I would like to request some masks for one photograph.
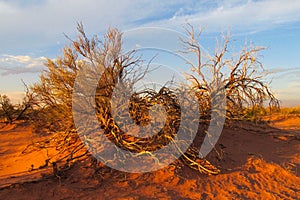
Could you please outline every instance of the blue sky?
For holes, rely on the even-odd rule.
[[[298,60],[300,47],[300,1],[296,0],[245,0],[222,0],[218,1],[212,0],[171,0],[167,1],[147,0],[113,0],[109,1],[99,0],[0,0],[0,94],[8,94],[14,101],[18,101],[24,89],[21,79],[30,84],[38,80],[39,73],[44,69],[43,63],[46,57],[53,59],[61,54],[61,48],[70,42],[65,38],[64,33],[72,38],[76,37],[76,23],[82,21],[87,33],[102,35],[109,26],[118,28],[123,31],[146,27],[159,27],[182,32],[181,26],[188,21],[196,27],[204,27],[204,32],[200,42],[205,49],[214,49],[216,37],[230,28],[235,48],[238,49],[243,46],[245,41],[252,41],[255,45],[268,47],[263,53],[262,61],[267,69],[274,72],[273,76],[272,88],[285,105],[300,105],[300,83],[299,79],[300,71],[300,65]],[[158,34],[152,41],[159,43],[167,42],[163,36]]]

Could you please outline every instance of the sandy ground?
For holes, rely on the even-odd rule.
[[[273,199],[298,199],[300,194],[300,116],[282,117],[278,116],[272,117],[270,125],[254,125],[245,122],[237,124],[230,128],[225,128],[216,147],[218,154],[214,150],[209,154],[208,160],[221,169],[221,174],[214,176],[203,175],[187,167],[175,170],[174,166],[170,166],[152,173],[136,174],[125,173],[113,170],[107,167],[101,167],[97,173],[84,161],[77,162],[68,170],[63,172],[60,178],[42,175],[52,172],[47,168],[40,170],[31,170],[43,165],[47,155],[46,151],[34,152],[30,154],[21,154],[25,147],[39,138],[32,131],[30,126],[22,123],[0,127],[0,199]]]

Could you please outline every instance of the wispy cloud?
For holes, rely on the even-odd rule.
[[[295,106],[300,104],[299,95],[300,97],[300,82],[298,81],[292,81],[287,83],[287,86],[284,87],[279,89],[274,90],[275,93],[277,97],[278,98],[282,101],[288,103],[292,105],[287,105],[289,106]],[[293,104],[291,104],[292,102]]]
[[[64,40],[63,33],[74,34],[74,26],[77,21],[82,21],[86,26],[89,32],[98,33],[105,30],[109,26],[116,26],[124,30],[130,28],[138,26],[160,26],[172,28],[177,28],[187,21],[198,26],[201,25],[212,31],[223,31],[229,27],[241,30],[253,30],[269,28],[285,23],[299,21],[300,19],[300,1],[290,0],[263,0],[259,1],[249,0],[224,0],[220,1],[214,0],[188,0],[190,1],[178,0],[163,1],[147,0],[142,1],[136,0],[125,0],[121,1],[115,0],[108,1],[100,0],[75,0],[71,1],[47,0],[37,2],[36,0],[22,1],[8,1],[0,0],[0,19],[1,29],[0,38],[7,38],[1,42],[0,48],[5,48],[25,46],[53,45],[60,40]]]
[[[46,61],[46,57],[39,57],[37,58],[31,57],[27,55],[26,56],[20,55],[5,55],[7,54],[0,56],[0,71],[2,76],[15,74],[30,73],[35,73],[40,72],[43,68],[44,62]]]
[[[300,73],[300,69],[299,67],[297,68],[276,68],[270,71],[273,73],[271,75],[272,79],[272,83],[271,85],[274,90],[276,97],[280,99],[282,102],[284,107],[285,106],[298,106],[300,103],[299,99],[300,95],[300,82],[299,77]]]
[[[57,41],[64,39],[63,33],[74,34],[74,28],[77,22],[82,21],[85,25],[88,32],[98,33],[105,30],[109,26],[116,26],[123,29],[130,27],[135,26],[136,21],[145,19],[151,20],[154,16],[157,19],[164,18],[166,13],[170,13],[171,16],[178,6],[183,5],[184,0],[174,1],[158,1],[146,0],[142,1],[136,0],[126,0],[122,1],[114,0],[109,1],[87,0],[59,1],[61,0],[46,0],[38,4],[22,3],[28,6],[21,5],[15,1],[0,1],[0,20],[1,28],[0,37],[7,40],[1,41],[0,48],[10,48],[11,46],[18,47],[27,45],[32,47],[56,44]]]
[[[299,75],[300,77],[300,67],[290,68],[285,68],[281,67],[279,68],[269,69],[268,71],[272,73],[270,75],[273,80],[277,81],[279,80],[293,82],[298,82],[300,85]]]
[[[166,25],[173,27],[175,27],[186,22],[187,21],[195,25],[200,25],[205,27],[211,31],[223,31],[230,27],[235,30],[244,31],[252,31],[272,28],[287,23],[300,21],[300,1],[288,0],[284,1],[278,0],[270,0],[252,1],[231,0],[227,1],[221,1],[209,7],[205,7],[206,4],[199,3],[193,10],[191,14],[180,12],[176,13],[172,18],[163,20],[150,22],[151,25],[155,24]]]

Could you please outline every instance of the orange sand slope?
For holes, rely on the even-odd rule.
[[[33,167],[31,165],[35,166],[44,164],[45,159],[47,159],[46,152],[35,152],[29,155],[21,154],[28,144],[32,143],[35,139],[30,126],[22,126],[22,124],[14,124],[12,125],[8,125],[3,128],[0,133],[0,139],[1,143],[0,152],[0,176],[8,174],[18,173],[28,171]]]
[[[48,152],[39,151],[26,155],[21,153],[26,145],[38,138],[31,131],[30,126],[21,124],[7,126],[0,128],[0,188],[0,199],[158,199],[279,199],[297,199],[300,195],[300,119],[297,115],[284,118],[279,117],[272,119],[270,125],[261,125],[257,126],[244,122],[231,128],[225,128],[216,147],[218,154],[215,150],[208,155],[208,159],[221,169],[221,174],[214,176],[202,175],[186,166],[176,170],[172,165],[152,173],[136,174],[130,174],[116,171],[106,167],[101,168],[96,175],[93,169],[84,161],[78,162],[59,179],[55,177],[49,177],[39,181],[35,181],[41,176],[33,174],[39,170],[28,171],[33,166],[43,165]],[[24,182],[26,178],[29,183],[9,184],[17,181]]]

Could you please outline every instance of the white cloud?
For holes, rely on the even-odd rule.
[[[141,25],[160,26],[174,28],[178,28],[188,20],[191,23],[204,26],[209,30],[223,31],[229,27],[244,29],[260,29],[275,26],[282,23],[300,20],[300,1],[290,0],[283,1],[279,0],[246,1],[240,0],[218,1],[214,0],[206,1],[199,1],[195,0],[187,1],[182,0],[160,1],[146,0],[142,1],[136,0],[125,0],[121,1],[115,0],[108,1],[100,0],[45,0],[38,3],[35,1],[24,1],[21,6],[17,1],[0,1],[0,20],[1,28],[0,37],[5,39],[1,40],[0,49],[30,46],[31,47],[38,47],[55,44],[61,40],[65,41],[63,32],[73,35],[75,31],[76,22],[81,21],[84,23],[88,31],[92,33],[98,33],[105,30],[109,26],[116,26],[122,29],[132,28]]]
[[[0,71],[2,76],[5,75],[17,74],[26,73],[33,73],[40,72],[43,68],[44,63],[47,59],[44,57],[39,57],[37,58],[31,57],[27,55],[7,55],[5,54],[0,57]]]
[[[88,31],[94,33],[98,33],[105,30],[109,26],[116,26],[122,28],[132,27],[137,21],[150,17],[160,15],[168,11],[170,7],[178,4],[183,1],[176,1],[166,2],[146,0],[142,1],[136,0],[126,0],[122,1],[114,0],[109,1],[87,0],[47,0],[42,3],[35,5],[22,6],[8,1],[0,1],[0,21],[1,27],[0,38],[6,38],[6,40],[1,41],[0,48],[8,48],[28,45],[33,46],[53,45],[60,40],[65,40],[63,33],[74,34],[76,23],[82,21],[85,25]]]
[[[150,25],[154,25],[154,24],[163,26],[167,25],[171,27],[176,27],[181,24],[183,24],[187,21],[191,23],[191,24],[204,26],[208,31],[224,31],[229,27],[235,30],[242,31],[252,31],[256,30],[272,28],[281,24],[286,23],[300,21],[300,1],[288,0],[285,1],[277,0],[249,1],[238,1],[222,1],[222,3],[217,4],[215,8],[211,8],[204,12],[203,10],[196,12],[192,14],[188,14],[179,16],[174,16],[173,18],[149,23]]]

